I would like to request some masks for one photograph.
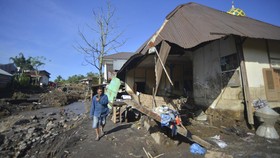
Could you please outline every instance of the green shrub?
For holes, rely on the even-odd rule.
[[[30,84],[30,79],[27,75],[23,74],[19,76],[18,79],[19,85],[22,87],[28,87]]]

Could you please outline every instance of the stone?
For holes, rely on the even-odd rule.
[[[57,120],[57,119],[52,117],[48,117],[46,120],[46,122],[53,121]]]
[[[50,121],[46,126],[46,130],[49,131],[55,127],[56,127],[55,123],[52,122],[54,121]]]
[[[20,142],[18,149],[21,151],[25,150],[27,148],[27,144],[24,142]]]
[[[155,132],[157,133],[152,133],[151,136],[157,144],[161,144],[162,143],[162,139],[161,134],[160,132]]]
[[[30,123],[30,120],[26,119],[22,119],[17,121],[13,124],[16,125],[21,125],[25,124]]]
[[[0,147],[5,141],[5,135],[0,134]]]
[[[73,121],[77,121],[79,118],[79,116],[77,116],[72,119]]]
[[[35,131],[35,127],[32,127],[27,130],[28,134],[31,134]]]
[[[34,115],[30,117],[32,120],[37,120],[39,118],[35,115]]]
[[[144,127],[145,127],[148,132],[151,126],[146,119],[144,122]]]
[[[207,121],[207,115],[202,111],[196,118],[197,121]]]
[[[51,112],[46,114],[48,116],[52,116],[57,114],[55,112]]]

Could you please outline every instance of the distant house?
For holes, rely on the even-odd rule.
[[[9,82],[10,82],[12,78],[12,74],[11,74],[7,72],[2,69],[0,69],[0,88],[2,88],[6,87]]]
[[[17,68],[14,63],[10,63],[8,64],[0,64],[0,69],[1,69],[11,74],[13,74],[17,72]]]
[[[42,85],[48,85],[50,76],[50,73],[45,70],[39,70],[39,77],[40,75],[39,84]],[[24,73],[25,74],[29,76],[30,77],[30,81],[33,85],[35,83],[36,79],[36,74],[34,70],[25,70]]]
[[[92,82],[92,78],[90,77],[86,77],[88,78],[81,79],[80,82],[81,83],[86,85],[90,85]]]
[[[104,56],[104,81],[107,82],[113,77],[116,76],[117,71],[121,69],[121,68],[124,64],[133,54],[134,53],[129,52],[121,52],[119,53],[113,54],[106,56]]]

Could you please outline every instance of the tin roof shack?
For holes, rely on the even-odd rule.
[[[157,95],[156,102],[161,100],[162,102],[156,104],[160,105],[174,102],[164,98],[171,97],[187,96],[194,99],[194,103],[205,107],[210,114],[214,111],[227,118],[238,120],[244,120],[244,108],[247,112],[246,117],[249,123],[254,125],[252,101],[259,98],[268,100],[270,105],[274,107],[280,107],[280,79],[279,75],[280,61],[280,28],[276,26],[246,17],[239,17],[195,3],[187,3],[176,8],[169,14],[160,29],[148,39],[124,65],[118,73],[118,77],[125,81],[127,92],[131,94],[134,98],[139,100],[142,105],[152,108],[152,94]],[[151,98],[147,104],[147,98],[143,99],[134,95],[136,91],[146,94]],[[153,50],[153,45],[156,49]]]

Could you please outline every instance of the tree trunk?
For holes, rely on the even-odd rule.
[[[100,68],[99,73],[99,79],[98,83],[101,84],[102,84],[103,80],[103,77],[102,68]]]

